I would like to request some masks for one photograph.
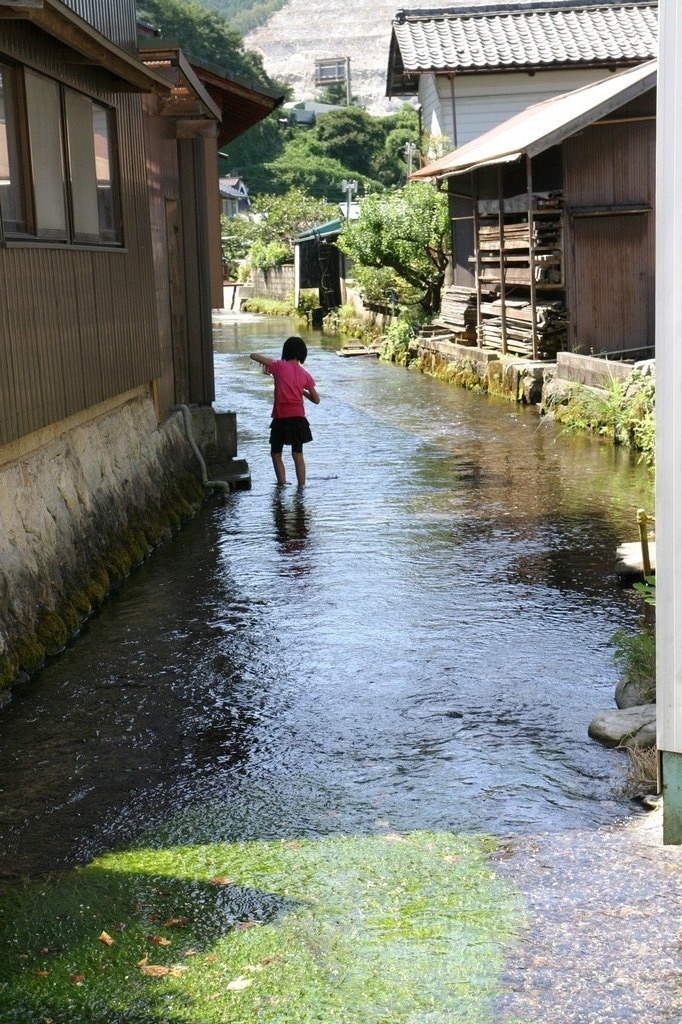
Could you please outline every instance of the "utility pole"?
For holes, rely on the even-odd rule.
[[[351,198],[354,193],[357,193],[357,180],[351,180],[343,179],[341,186],[342,191],[346,196],[346,219],[348,223],[350,221],[351,205]]]
[[[351,105],[351,86],[350,63],[350,57],[346,55],[345,62],[345,71],[346,93],[346,105],[349,106]]]
[[[413,161],[413,157],[416,150],[416,144],[412,142],[405,142],[404,153],[407,163],[407,178],[409,179],[412,173]]]

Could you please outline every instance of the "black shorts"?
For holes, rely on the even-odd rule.
[[[271,424],[270,439],[271,453],[281,453],[285,445],[291,445],[292,452],[302,452],[302,445],[313,440],[309,423],[306,417],[289,417],[280,419],[273,419]]]

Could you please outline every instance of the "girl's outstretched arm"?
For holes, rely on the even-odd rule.
[[[250,359],[256,361],[264,366],[268,367],[272,361],[270,358],[257,353],[250,353]]]
[[[315,404],[319,404],[320,399],[319,395],[314,387],[303,390],[303,395]]]

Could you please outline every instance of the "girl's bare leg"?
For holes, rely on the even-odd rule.
[[[271,456],[278,484],[283,486],[286,482],[286,472],[282,456],[282,453],[272,452]]]
[[[301,452],[292,452],[295,468],[297,482],[300,487],[304,487],[306,480],[306,468],[303,453]]]

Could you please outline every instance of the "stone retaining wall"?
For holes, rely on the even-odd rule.
[[[267,270],[252,268],[249,283],[252,287],[252,293],[254,297],[275,299],[283,301],[293,300],[295,280],[294,264],[285,264],[278,267]]]
[[[1,450],[0,472],[0,694],[14,682],[40,667],[46,657],[59,651],[111,589],[197,507],[205,494],[179,413],[158,426],[151,397],[142,389],[33,435]]]

